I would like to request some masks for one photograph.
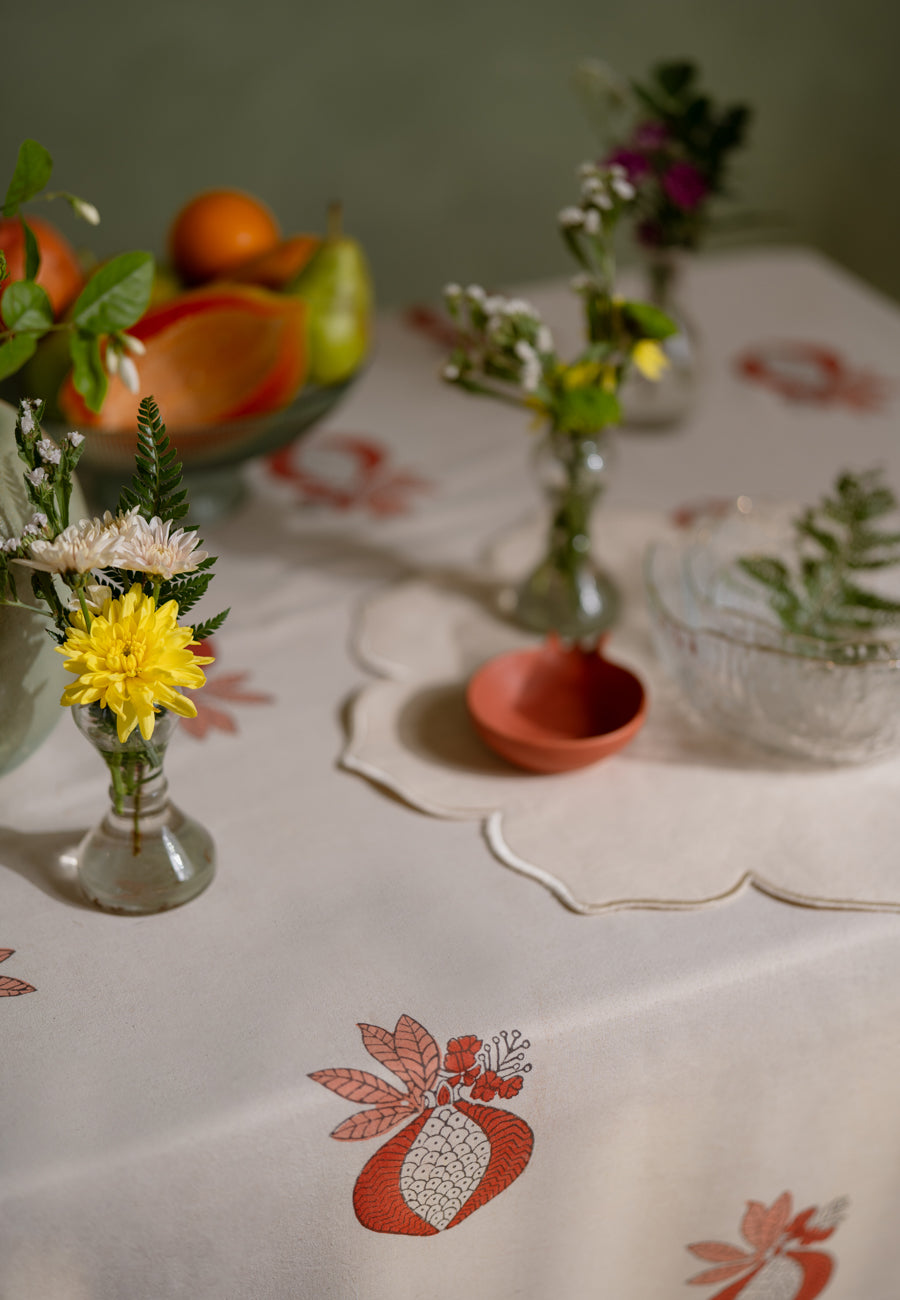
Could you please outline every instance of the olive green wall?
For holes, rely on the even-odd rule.
[[[743,197],[750,206],[782,213],[790,237],[817,245],[863,276],[900,297],[900,190],[895,165],[893,95],[900,23],[900,8],[889,0],[405,0],[123,0],[41,0],[8,6],[2,23],[3,77],[0,165],[8,175],[21,137],[33,135],[55,155],[57,182],[97,202],[105,221],[96,233],[78,226],[78,237],[103,253],[140,246],[163,252],[168,221],[180,203],[198,189],[224,185],[246,188],[269,201],[288,231],[320,228],[328,199],[343,197],[349,225],[369,250],[382,303],[428,297],[449,277],[501,285],[568,268],[554,231],[554,211],[574,194],[573,167],[592,151],[593,139],[569,86],[578,59],[596,55],[633,74],[660,58],[687,55],[700,61],[714,95],[752,102],[759,114],[739,172]]]

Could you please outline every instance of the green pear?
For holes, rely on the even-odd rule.
[[[334,203],[329,210],[328,232],[319,249],[287,288],[287,292],[302,299],[308,307],[307,335],[309,354],[308,381],[313,384],[334,385],[349,379],[364,361],[369,347],[373,301],[373,287],[365,255],[359,243],[341,232],[341,207]]]

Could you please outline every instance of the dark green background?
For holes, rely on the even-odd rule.
[[[154,0],[144,5],[103,0],[56,0],[6,7],[2,25],[4,59],[0,163],[8,176],[21,138],[29,134],[48,146],[56,162],[55,181],[96,202],[104,218],[97,232],[75,225],[61,209],[47,213],[101,254],[142,246],[162,254],[168,222],[181,202],[201,188],[238,185],[261,196],[275,209],[286,231],[321,228],[328,199],[343,198],[349,226],[368,248],[383,304],[431,296],[450,278],[499,286],[570,268],[555,232],[554,212],[575,195],[574,166],[593,151],[594,139],[570,88],[575,62],[593,55],[635,75],[659,58],[687,55],[699,61],[714,95],[752,102],[758,115],[737,175],[746,205],[782,214],[778,235],[818,246],[872,282],[900,297],[900,185],[897,181],[894,102],[900,9],[888,0],[567,0],[553,2],[393,0]]]

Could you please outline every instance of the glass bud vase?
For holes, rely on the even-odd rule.
[[[644,256],[645,289],[638,296],[666,313],[678,327],[678,332],[661,343],[670,365],[656,381],[648,379],[633,367],[621,388],[620,396],[623,410],[623,424],[630,427],[662,428],[680,423],[690,413],[695,400],[697,376],[697,343],[695,331],[680,305],[679,291],[684,269],[684,256],[671,249],[648,251]]]
[[[611,578],[593,561],[591,549],[591,525],[593,513],[606,488],[614,451],[614,434],[608,428],[591,435],[576,435],[553,429],[539,443],[535,459],[537,474],[549,504],[550,518],[546,555],[517,590],[513,612],[516,621],[527,629],[543,633],[554,632],[566,639],[591,642],[609,630],[616,618],[620,602],[619,593]]]
[[[176,714],[163,710],[157,715],[151,740],[145,741],[137,728],[124,743],[117,738],[115,715],[96,704],[73,707],[74,722],[103,758],[110,772],[110,807],[101,822],[85,836],[76,853],[79,882],[87,898],[105,911],[127,914],[151,914],[178,906],[197,896],[212,880],[215,869],[215,852],[211,835],[198,823],[180,811],[169,800],[167,783],[162,771],[165,751],[178,720]]]

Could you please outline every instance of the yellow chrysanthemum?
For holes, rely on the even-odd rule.
[[[116,598],[111,590],[87,629],[82,613],[71,615],[72,626],[58,652],[68,656],[64,666],[78,678],[64,690],[60,703],[65,706],[98,703],[116,714],[118,739],[124,742],[138,726],[144,739],[152,737],[156,706],[167,708],[184,717],[196,717],[195,705],[178,691],[177,687],[201,688],[206,682],[200,666],[214,661],[211,657],[195,656],[188,647],[193,643],[193,629],[177,626],[178,604],[172,599],[157,610],[154,597],[145,596],[137,583],[124,596]]]
[[[639,371],[648,379],[656,382],[669,365],[669,360],[659,343],[650,339],[643,339],[636,344],[632,352],[632,359]]]

